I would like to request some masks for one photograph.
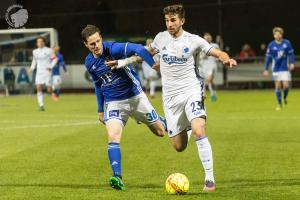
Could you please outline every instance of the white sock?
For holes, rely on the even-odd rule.
[[[156,81],[155,80],[151,80],[150,83],[150,96],[154,96],[155,95]]]
[[[44,106],[43,99],[43,93],[41,92],[37,92],[37,97],[38,103],[40,107],[43,106]]]
[[[205,173],[205,180],[207,180],[216,181],[214,180],[213,169],[213,161],[211,145],[210,144],[207,137],[203,137],[205,138],[200,138],[196,140],[196,143],[198,150],[199,157],[202,163]]]
[[[213,85],[210,83],[208,83],[208,88],[212,97],[213,96],[215,95],[215,90],[214,92]]]
[[[192,134],[192,129],[191,129],[187,131],[188,138],[188,142]]]

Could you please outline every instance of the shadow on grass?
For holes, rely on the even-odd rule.
[[[40,183],[35,184],[17,183],[19,184],[9,183],[7,184],[0,184],[0,187],[32,187],[49,188],[63,188],[80,189],[97,189],[106,188],[109,186],[102,184],[104,185],[98,184],[42,184],[44,183],[38,184]]]
[[[233,180],[223,181],[218,182],[220,186],[221,185],[224,184],[228,185],[232,185],[242,187],[249,187],[274,186],[295,186],[299,185],[300,187],[300,179],[258,179],[260,180],[252,179],[237,179]]]

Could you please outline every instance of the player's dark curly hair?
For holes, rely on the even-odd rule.
[[[88,24],[85,28],[82,29],[81,34],[82,40],[85,42],[87,42],[87,38],[97,32],[99,33],[99,36],[101,34],[100,29],[96,26]]]
[[[163,14],[165,15],[169,15],[169,14],[173,15],[178,14],[179,18],[185,18],[185,8],[184,10],[183,5],[179,4],[174,4],[176,5],[171,5],[164,8],[163,10]]]

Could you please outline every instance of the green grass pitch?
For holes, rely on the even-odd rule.
[[[123,175],[126,186],[126,191],[115,191],[109,187],[108,182],[111,171],[107,157],[107,143],[105,127],[97,122],[96,104],[94,95],[63,95],[59,102],[52,102],[50,97],[46,97],[45,104],[46,112],[37,112],[36,96],[24,96],[0,97],[0,200],[51,200],[55,199],[70,200],[131,199],[129,200],[158,199],[252,200],[262,199],[279,200],[300,200],[300,90],[291,90],[289,98],[289,105],[281,111],[275,111],[276,102],[274,92],[270,90],[263,91],[222,91],[218,92],[219,100],[215,103],[206,102],[208,116],[207,131],[213,149],[215,174],[217,183],[217,189],[216,193],[206,194],[202,193],[203,181],[203,170],[197,154],[195,143],[191,140],[186,150],[178,154],[172,147],[168,137],[159,138],[150,133],[145,125],[137,125],[134,120],[130,120],[125,128],[121,144]],[[166,178],[173,172],[179,172],[184,174],[190,179],[190,191],[185,196],[175,196],[166,194],[164,187]],[[159,95],[153,102],[155,108],[162,114],[161,99]]]

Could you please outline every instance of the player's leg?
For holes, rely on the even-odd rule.
[[[42,88],[43,90],[42,84],[36,84],[37,95],[37,99],[39,107],[39,111],[45,111],[44,107],[43,94]]]
[[[203,166],[205,173],[205,184],[203,190],[208,192],[209,191],[214,191],[215,189],[215,181],[213,171],[213,162],[212,149],[209,141],[208,138],[205,133],[205,123],[206,123],[204,118],[198,117],[200,118],[194,118],[191,122],[192,127],[192,131],[196,138],[196,143],[198,151],[199,157]]]
[[[212,72],[208,77],[207,81],[208,83],[208,88],[210,92],[211,97],[211,101],[214,102],[217,100],[216,92],[214,88],[214,84],[213,82],[214,76]]]
[[[203,96],[202,98],[203,93],[194,93],[189,97],[186,105],[185,110],[187,117],[191,124],[193,134],[195,135],[197,148],[199,157],[203,166],[205,173],[205,184],[203,190],[207,192],[215,190],[215,182],[213,172],[213,164],[212,149],[209,141],[205,133],[206,114],[205,110]],[[203,82],[200,83],[203,85]]]
[[[51,94],[51,97],[53,101],[58,101],[58,98],[54,92],[52,88],[52,78],[50,74],[49,76],[45,77],[46,81],[47,90],[48,94]]]
[[[283,94],[284,104],[287,105],[287,98],[289,91],[289,83],[290,82],[286,81],[281,82],[283,83]]]
[[[282,97],[281,90],[282,92],[281,85],[281,81],[277,81],[276,79],[275,84],[275,92],[278,105],[279,106],[275,109],[277,110],[281,110],[282,106]]]
[[[109,182],[111,186],[112,187],[119,190],[123,190],[124,189],[124,185],[122,179],[121,156],[121,151],[120,144],[123,128],[126,123],[128,119],[128,114],[127,110],[123,109],[126,107],[130,107],[125,105],[124,101],[117,101],[115,102],[109,102],[106,109],[105,114],[105,122],[107,131],[108,141],[108,156],[111,167],[114,176],[110,177],[110,178]]]
[[[106,126],[108,138],[108,156],[112,171],[113,171],[113,176],[111,177],[110,178],[109,182],[111,186],[112,187],[119,190],[123,190],[124,189],[124,185],[122,179],[121,158],[121,151],[120,144],[123,127],[123,125],[119,122],[121,121],[114,119],[116,120],[110,120],[106,122]]]
[[[55,93],[56,97],[58,97],[59,99],[61,92],[61,83],[62,81],[60,76],[59,75],[55,75],[51,78],[53,78],[53,92]]]
[[[150,77],[149,79],[150,91],[150,97],[153,98],[155,97],[155,91],[156,85],[156,81],[154,77]]]
[[[182,131],[176,135],[172,137],[170,137],[172,145],[177,152],[181,152],[185,150],[187,146],[189,139],[189,137],[186,130],[184,130]]]

